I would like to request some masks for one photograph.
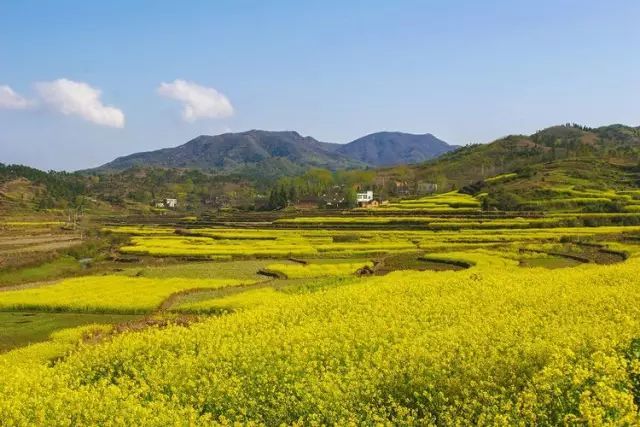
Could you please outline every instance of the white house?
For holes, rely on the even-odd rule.
[[[178,203],[177,199],[173,198],[166,198],[164,202],[165,207],[170,208],[176,208]]]
[[[356,194],[358,204],[367,204],[373,201],[374,196],[373,191],[370,190],[365,192],[360,192]]]

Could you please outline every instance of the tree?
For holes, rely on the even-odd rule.
[[[289,187],[288,195],[287,197],[289,202],[291,203],[295,203],[297,200],[298,199],[297,192],[296,188],[294,184],[290,184],[292,185]]]

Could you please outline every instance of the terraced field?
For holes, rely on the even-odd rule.
[[[0,269],[4,270],[36,263],[46,259],[48,254],[52,252],[72,248],[81,244],[82,240],[80,234],[72,230],[64,229],[65,222],[59,221],[4,221],[0,220]],[[0,270],[0,277],[4,272]]]
[[[11,280],[0,290],[0,323],[5,325],[0,367],[6,374],[0,380],[0,420],[14,425],[67,424],[229,425],[234,423],[264,425],[560,425],[637,425],[640,421],[637,408],[640,329],[639,293],[640,229],[634,213],[562,212],[519,216],[480,212],[480,200],[454,193],[379,208],[382,213],[356,209],[341,216],[304,216],[252,224],[227,222],[225,226],[206,225],[199,219],[154,225],[104,225],[101,236],[119,245],[87,270],[68,270],[65,277],[50,276],[50,270],[78,264],[69,256],[0,273]]]
[[[622,241],[635,238],[640,231],[640,226],[571,227],[512,229],[499,228],[496,224],[494,229],[465,229],[456,231],[386,230],[299,230],[270,229],[256,230],[234,229],[191,229],[188,236],[176,234],[180,229],[166,230],[165,235],[148,228],[137,230],[137,234],[148,231],[149,235],[136,235],[131,237],[131,244],[123,246],[120,250],[126,254],[225,260],[249,258],[287,258],[291,257],[324,258],[344,258],[368,256],[380,256],[390,253],[421,250],[436,251],[497,247],[508,249],[527,244],[548,244],[572,241]],[[131,229],[108,228],[110,233],[129,233]]]
[[[475,266],[459,272],[396,272],[380,277],[348,280],[311,291],[281,291],[268,286],[176,306],[177,312],[214,313],[213,317],[195,324],[116,333],[108,326],[89,326],[54,335],[49,342],[8,352],[0,358],[5,375],[0,379],[0,389],[7,398],[0,401],[2,420],[18,423],[64,422],[72,412],[76,423],[100,425],[114,419],[124,423],[175,424],[187,419],[197,425],[258,422],[268,425],[302,423],[345,424],[355,420],[399,424],[439,420],[444,424],[559,424],[635,424],[640,421],[634,403],[640,311],[637,256],[613,266],[588,265],[564,270],[524,269],[511,262],[498,263],[495,253],[443,253],[447,257],[474,257]]]

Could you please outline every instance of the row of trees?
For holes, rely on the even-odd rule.
[[[126,207],[131,202],[147,205],[151,205],[166,198],[178,198],[180,208],[193,210],[229,207],[244,209],[279,209],[302,202],[315,204],[320,207],[349,208],[356,204],[356,192],[362,190],[373,190],[377,197],[385,199],[396,196],[405,196],[416,192],[416,181],[408,168],[396,167],[385,177],[372,170],[352,170],[332,171],[320,168],[313,168],[300,175],[283,177],[271,180],[249,180],[246,176],[212,174],[197,170],[188,170],[135,167],[122,172],[103,174],[86,174],[59,172],[45,172],[23,166],[7,166],[0,164],[0,183],[24,177],[33,183],[36,206],[42,209],[84,207],[96,202],[103,201],[115,206]]]
[[[84,197],[87,193],[87,181],[83,176],[77,173],[73,173],[52,171],[46,172],[26,166],[20,165],[7,165],[0,163],[0,184],[22,178],[30,181],[35,203],[38,208],[55,208],[78,207],[86,201]]]
[[[356,205],[356,190],[375,188],[375,172],[363,170],[354,170],[333,172],[325,169],[314,168],[299,176],[281,178],[269,193],[265,209],[280,209],[301,202],[315,203],[320,207],[348,208]]]

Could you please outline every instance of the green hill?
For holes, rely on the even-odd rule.
[[[309,167],[321,167],[333,170],[352,167],[364,166],[364,164],[336,153],[330,153],[326,148],[327,144],[310,137],[304,137],[293,131],[274,132],[258,130],[239,133],[230,133],[214,136],[202,135],[178,147],[133,154],[119,158],[96,169],[98,171],[120,171],[136,166],[143,166],[207,170],[222,173],[234,173],[249,168],[256,172],[265,166],[269,169],[280,166],[285,166],[280,176],[292,173],[299,173]],[[286,165],[282,164],[281,160],[286,160]]]
[[[313,204],[324,198],[351,198],[356,189],[372,189],[379,198],[410,198],[418,196],[424,188],[432,189],[437,183],[437,193],[457,189],[470,195],[486,195],[484,208],[506,210],[574,210],[600,212],[640,210],[634,207],[640,182],[640,128],[621,125],[588,128],[570,124],[548,128],[530,135],[511,135],[487,144],[471,145],[443,154],[439,158],[415,165],[402,165],[378,169],[355,167],[351,161],[333,163],[324,161],[343,158],[327,156],[326,144],[301,138],[296,132],[240,136],[240,145],[213,143],[229,150],[222,158],[223,168],[233,152],[245,160],[244,142],[259,138],[258,151],[268,148],[272,154],[257,157],[251,162],[236,162],[224,172],[185,167],[179,157],[170,157],[175,166],[154,166],[150,158],[163,153],[142,153],[140,158],[123,160],[109,173],[87,172],[83,173],[45,172],[22,166],[0,166],[0,207],[4,210],[27,210],[95,204],[123,209],[148,211],[155,202],[164,198],[178,198],[181,208],[197,210],[228,206],[257,210],[274,204],[266,203],[276,191],[284,205],[302,201]],[[189,146],[186,158],[193,159],[196,152],[211,150],[212,143],[202,142]],[[282,138],[291,139],[291,144],[282,145]],[[208,162],[207,155],[202,154],[202,162]]]
[[[438,183],[441,189],[461,188],[500,174],[526,170],[538,167],[542,164],[572,160],[585,162],[598,161],[598,168],[612,169],[635,167],[640,160],[640,129],[621,125],[614,125],[593,129],[572,125],[564,125],[551,127],[529,136],[523,135],[511,135],[488,144],[469,145],[443,155],[437,159],[410,167],[399,167],[380,170],[380,174],[392,177],[408,177],[415,180]],[[570,169],[573,163],[559,163]]]
[[[203,135],[177,147],[133,154],[118,158],[90,172],[108,172],[121,171],[137,166],[165,168],[195,169],[218,174],[236,174],[252,179],[271,179],[284,176],[300,175],[312,167],[332,170],[418,163],[457,148],[429,134],[418,135],[396,132],[381,132],[365,136],[346,144],[340,144],[321,142],[311,137],[304,137],[293,131],[275,131],[254,130],[246,132],[225,134],[213,136]]]

